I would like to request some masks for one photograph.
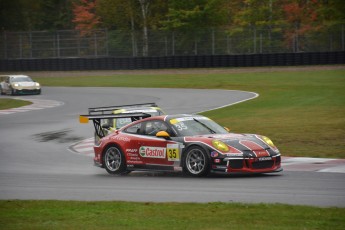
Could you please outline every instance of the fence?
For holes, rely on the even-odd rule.
[[[316,52],[337,52],[345,50],[345,38],[344,25],[340,25],[323,31],[314,32],[303,35],[281,28],[267,29],[243,28],[236,30],[202,29],[190,31],[149,31],[148,39],[148,43],[144,43],[141,31],[101,30],[95,30],[86,35],[82,35],[77,31],[72,30],[68,31],[60,31],[50,32],[46,31],[18,32],[2,32],[0,35],[0,59],[24,59],[47,58],[73,58],[80,57],[84,58],[103,57],[141,57],[145,56],[154,57],[181,56],[229,55],[260,54]],[[149,51],[146,56],[145,47]]]

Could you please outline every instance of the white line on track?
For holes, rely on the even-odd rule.
[[[35,99],[26,98],[24,99],[16,97],[17,98],[12,98],[14,99],[28,101],[32,102],[33,104],[16,108],[1,110],[0,111],[0,115],[5,115],[23,112],[27,112],[29,111],[45,109],[55,107],[60,106],[64,104],[63,102],[53,100]]]

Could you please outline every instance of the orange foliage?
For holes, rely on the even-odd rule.
[[[295,0],[295,1],[287,3],[283,6],[283,10],[285,13],[285,20],[291,25],[295,25],[291,29],[286,31],[285,38],[287,43],[291,45],[296,35],[299,36],[303,35],[311,31],[315,31],[319,29],[315,22],[318,20],[318,15],[317,10],[320,6],[320,2],[316,0],[302,1]],[[302,48],[304,44],[299,44]]]
[[[74,3],[73,5],[73,9],[74,17],[73,21],[76,25],[75,29],[79,30],[83,36],[84,35],[87,34],[97,26],[100,22],[100,17],[95,14],[95,10],[96,2],[92,0],[91,1],[87,0],[81,0],[79,4],[78,3]]]

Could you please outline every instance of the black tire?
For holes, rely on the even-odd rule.
[[[206,176],[209,174],[210,170],[210,159],[208,155],[204,149],[198,146],[193,146],[189,148],[188,148],[185,155],[184,154],[183,163],[183,172],[188,175],[193,176],[201,177]]]
[[[120,149],[116,146],[114,145],[110,145],[112,146],[107,147],[104,152],[103,155],[103,163],[104,167],[109,174],[122,174],[126,172],[126,161],[124,155]]]

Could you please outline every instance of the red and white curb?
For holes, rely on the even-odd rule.
[[[60,106],[64,104],[63,102],[52,100],[35,99],[25,98],[26,101],[29,101],[33,103],[33,104],[16,108],[1,110],[0,111],[0,115],[6,115],[15,113],[26,112],[35,110],[39,110],[49,108]],[[12,99],[22,100],[24,100],[20,98],[14,98]]]
[[[298,157],[286,157],[282,156],[282,166],[285,171],[303,171],[308,172],[306,171],[322,172],[341,173],[345,173],[345,159],[340,159],[320,158]],[[94,155],[93,147],[94,143],[94,138],[89,138],[72,145],[69,149],[70,150],[76,153],[91,157],[95,156]]]
[[[339,159],[321,158],[317,158],[297,157],[283,157],[282,160],[282,165],[285,171],[307,171],[328,172],[341,173],[345,173],[345,159]]]
[[[94,142],[94,138],[90,138],[83,140],[72,145],[69,148],[70,151],[80,154],[92,157],[94,156],[94,148],[93,150]]]

